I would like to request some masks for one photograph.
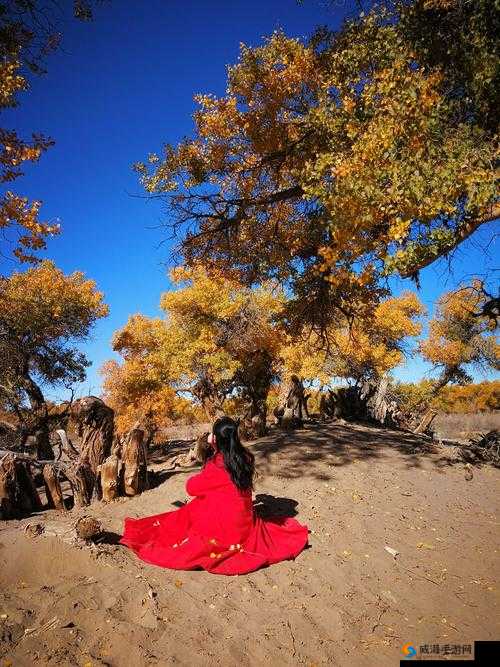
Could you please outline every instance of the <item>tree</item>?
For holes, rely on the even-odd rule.
[[[66,277],[51,261],[43,261],[40,265],[23,272],[15,272],[8,278],[0,278],[0,394],[4,403],[14,410],[27,433],[40,432],[40,446],[45,453],[50,453],[48,442],[50,415],[49,407],[43,395],[43,386],[70,388],[73,383],[83,381],[86,369],[90,364],[74,344],[86,339],[94,323],[108,314],[108,308],[103,302],[103,296],[95,287],[95,283],[78,271]]]
[[[168,221],[180,235],[183,257],[190,266],[200,261],[209,269],[238,277],[247,286],[273,277],[285,283],[291,294],[286,322],[295,334],[307,324],[320,331],[353,317],[368,317],[386,293],[380,277],[392,273],[416,277],[420,269],[450,252],[479,227],[499,215],[495,169],[498,114],[498,16],[494,0],[417,0],[388,2],[345,23],[337,33],[321,30],[306,44],[276,32],[259,48],[242,47],[239,62],[229,70],[227,96],[198,95],[195,136],[135,166],[147,191],[168,201]]]
[[[437,395],[441,389],[449,383],[467,384],[473,380],[467,372],[468,367],[484,370],[491,368],[500,369],[500,348],[495,335],[496,319],[487,306],[492,302],[492,296],[486,291],[483,281],[474,278],[470,284],[456,290],[443,294],[438,301],[434,318],[430,321],[428,337],[419,345],[423,357],[441,371],[439,379],[434,383],[433,394]]]
[[[265,428],[266,397],[274,375],[274,367],[281,344],[280,331],[272,321],[283,300],[266,288],[251,290],[223,277],[209,277],[202,268],[193,270],[175,269],[171,278],[178,288],[163,295],[160,303],[166,314],[166,319],[153,319],[138,315],[132,316],[124,328],[116,333],[113,340],[113,347],[125,359],[121,365],[109,363],[103,368],[107,399],[120,415],[135,414],[140,405],[157,425],[161,424],[161,409],[164,418],[174,419],[186,411],[187,397],[202,406],[207,416],[213,418],[223,411],[229,399],[238,399],[250,424],[253,419]]]
[[[420,317],[425,310],[414,292],[406,292],[399,296],[386,299],[376,306],[372,319],[355,319],[350,327],[332,328],[328,331],[329,348],[322,347],[320,338],[312,336],[297,343],[291,342],[282,352],[285,375],[295,374],[308,381],[318,381],[322,385],[330,385],[334,378],[353,380],[358,384],[367,380],[378,380],[403,361],[405,353],[409,351],[408,338],[419,336],[421,330]]]
[[[48,54],[59,46],[61,36],[56,24],[55,10],[59,9],[56,3],[33,0],[9,0],[0,2],[0,110],[15,107],[19,104],[19,94],[29,90],[28,74],[44,74],[43,64]],[[36,251],[45,248],[46,238],[59,232],[59,225],[39,220],[40,200],[31,201],[9,189],[0,196],[0,233],[12,247],[12,252],[19,261],[32,262],[36,261]],[[8,184],[22,176],[22,165],[26,162],[36,162],[47,149],[54,144],[53,140],[39,133],[33,133],[30,140],[21,138],[15,130],[0,128],[0,183]],[[92,19],[92,2],[76,0],[72,3],[74,16],[82,20]]]

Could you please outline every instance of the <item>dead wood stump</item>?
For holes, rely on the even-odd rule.
[[[42,504],[33,479],[29,461],[18,459],[12,452],[3,457],[0,463],[0,518],[5,519],[15,518],[42,508]]]
[[[111,453],[114,430],[114,411],[98,398],[91,395],[75,401],[73,405],[71,414],[78,427],[78,433],[81,438],[80,451],[80,458],[88,464],[92,477],[92,497],[100,500],[101,492],[98,476],[99,467]]]
[[[102,532],[102,526],[98,520],[91,516],[85,515],[78,519],[75,524],[75,529],[77,537],[86,541],[92,540],[99,536]]]
[[[132,496],[144,491],[148,488],[147,466],[147,456],[146,449],[144,445],[144,432],[139,429],[133,429],[122,446],[123,477],[123,490],[125,495]]]
[[[43,467],[43,476],[47,499],[49,507],[57,509],[65,509],[64,501],[60,483],[56,468],[53,465],[47,464]]]
[[[95,480],[95,476],[92,471],[88,463],[84,461],[78,461],[74,464],[69,464],[62,466],[64,474],[70,483],[72,488],[75,507],[81,507],[88,506],[92,500]]]
[[[109,502],[115,499],[119,494],[119,486],[123,463],[115,453],[113,453],[103,462],[99,468],[100,482],[103,502]]]

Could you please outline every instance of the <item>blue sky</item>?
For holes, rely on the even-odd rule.
[[[15,128],[25,136],[36,130],[54,138],[57,144],[15,184],[15,191],[43,201],[42,218],[62,223],[62,235],[49,241],[46,255],[65,271],[82,270],[104,291],[111,315],[96,326],[92,339],[83,348],[93,363],[80,393],[100,391],[99,365],[114,355],[109,345],[113,332],[124,324],[131,313],[140,312],[157,316],[160,293],[169,287],[165,266],[170,254],[164,231],[158,227],[163,217],[159,202],[145,200],[131,165],[157,150],[167,141],[173,143],[192,132],[193,95],[200,92],[223,94],[226,86],[226,67],[237,60],[240,42],[255,46],[278,27],[290,36],[307,37],[318,24],[337,25],[356,3],[347,0],[319,1],[273,0],[251,3],[240,0],[216,2],[165,0],[115,0],[97,8],[95,20],[89,24],[64,19],[62,48],[47,60],[48,75],[33,80],[30,91],[22,95],[20,107],[3,114],[2,126]],[[423,271],[420,297],[429,309],[439,294],[472,273],[483,273],[498,264],[498,246],[487,246],[492,230],[481,230],[458,251],[451,274],[442,262]],[[416,358],[395,373],[404,380],[421,377],[429,368]],[[392,283],[396,292],[412,285],[400,280]]]

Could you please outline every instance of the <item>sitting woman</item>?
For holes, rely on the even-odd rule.
[[[252,487],[254,472],[254,456],[242,446],[238,436],[238,426],[231,418],[223,417],[215,422],[208,441],[211,445],[207,460],[201,472],[188,479],[185,491],[195,499],[177,510],[139,519],[126,518],[124,534],[120,542],[130,548],[144,561],[166,568],[188,570],[201,568],[213,573],[228,575],[243,574],[283,560],[295,558],[308,543],[308,528],[292,518],[277,518],[265,521],[254,514],[252,499]]]

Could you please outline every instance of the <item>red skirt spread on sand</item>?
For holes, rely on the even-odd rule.
[[[308,543],[308,528],[292,518],[261,519],[254,514],[251,491],[240,491],[233,482],[224,466],[222,455],[219,453],[207,463],[199,474],[193,476],[187,481],[186,492],[195,498],[180,509],[139,519],[126,518],[124,532],[120,542],[134,551],[143,561],[163,567],[182,570],[203,569],[213,573],[228,575],[244,574],[283,560],[295,558]]]

